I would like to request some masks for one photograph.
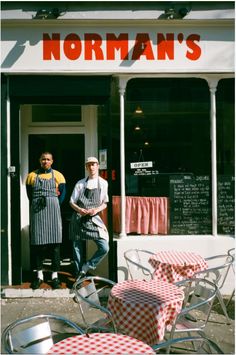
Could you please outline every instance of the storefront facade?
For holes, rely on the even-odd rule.
[[[30,268],[29,231],[29,209],[24,182],[28,171],[34,169],[40,152],[45,149],[53,151],[55,159],[55,169],[63,171],[67,181],[67,198],[62,207],[64,234],[62,253],[64,259],[70,258],[71,252],[67,230],[71,212],[68,202],[74,183],[84,175],[84,160],[87,155],[97,155],[101,163],[101,175],[108,179],[110,200],[106,218],[110,236],[110,255],[98,269],[98,273],[120,280],[127,278],[127,269],[123,257],[124,250],[135,247],[151,250],[191,250],[206,256],[224,253],[234,245],[234,2],[176,3],[171,9],[163,2],[97,4],[91,2],[71,3],[66,10],[61,8],[60,2],[46,5],[20,2],[3,5],[2,13],[2,167],[2,284],[16,284],[21,282],[22,270]]]

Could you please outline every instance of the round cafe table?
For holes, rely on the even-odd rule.
[[[155,354],[154,350],[148,345],[139,340],[133,338],[129,336],[121,334],[109,333],[89,333],[91,334],[78,335],[71,337],[65,339],[59,342],[54,344],[49,351],[48,354],[68,354],[72,355],[85,354],[112,354],[116,355],[131,354]]]
[[[196,272],[205,270],[208,266],[204,258],[199,255],[192,252],[172,251],[161,251],[149,257],[149,262],[155,270],[152,276],[156,279],[160,279],[172,283],[183,280],[184,279],[191,278]]]
[[[165,329],[167,325],[172,324],[176,316],[180,311],[182,307],[182,302],[184,298],[184,292],[176,286],[167,282],[160,280],[153,280],[149,281],[139,280],[126,280],[115,285],[111,290],[108,302],[108,307],[112,313],[114,321],[119,332],[126,334],[142,341],[150,345],[154,345],[164,338]]]

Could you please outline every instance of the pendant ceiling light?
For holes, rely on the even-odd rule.
[[[138,115],[139,114],[143,114],[143,111],[141,107],[140,106],[136,106],[138,107],[136,108],[134,113]]]

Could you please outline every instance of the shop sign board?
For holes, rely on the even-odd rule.
[[[3,25],[1,31],[1,44],[2,72],[58,72],[62,71],[69,72],[135,73],[192,72],[234,72],[234,31],[233,26],[225,25],[204,25],[182,24],[164,26],[159,23],[155,26],[141,24],[137,26],[118,25],[96,26],[50,25],[43,21],[41,25],[14,26]]]

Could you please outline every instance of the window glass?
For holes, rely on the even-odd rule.
[[[33,105],[32,108],[32,121],[33,123],[46,122],[50,123],[51,122],[80,122],[81,120],[81,106],[77,105]]]
[[[217,111],[216,109],[217,117],[217,166],[218,196],[218,233],[223,234],[228,234],[235,235],[235,229],[235,173],[234,175],[235,167],[234,163],[235,159],[234,153],[235,149],[234,144],[235,140],[234,131],[235,133],[234,121],[235,123],[234,102],[235,95],[234,90],[234,79],[224,79],[219,82],[216,93],[217,103]]]
[[[211,165],[209,90],[206,81],[198,79],[188,79],[165,78],[161,79],[133,79],[128,84],[126,94],[125,138],[126,153],[125,157],[126,163],[126,194],[143,197],[167,197],[169,206],[168,219],[168,234],[206,234],[211,233],[211,181],[210,177]]]
[[[100,150],[107,149],[107,157],[111,171],[112,176],[112,180],[109,184],[109,190],[112,195],[120,195],[120,133],[120,101],[118,88],[119,88],[116,78],[113,78],[111,85],[111,96],[109,105],[102,105],[98,106],[98,149]],[[108,171],[100,168],[100,173],[102,177],[107,178],[108,176]]]
[[[130,227],[126,233],[135,234],[212,234],[211,177],[210,102],[210,94],[208,85],[205,80],[194,78],[171,78],[149,79],[142,78],[130,80],[127,85],[125,96],[125,188],[127,197],[140,198],[143,202],[147,198],[163,198],[168,201],[167,220],[167,229],[157,231],[148,229],[144,233],[134,232]],[[228,200],[231,221],[228,225],[235,225],[231,218],[234,213],[234,188],[234,84],[232,80],[221,80],[218,86],[216,95],[217,105],[217,153],[218,185],[218,203],[223,201],[226,195],[226,191],[230,190]],[[118,88],[118,83],[114,80],[112,84],[112,91],[109,115],[103,106],[99,106],[99,148],[104,149],[108,147],[111,139],[109,152],[114,178],[109,187],[112,191],[112,195],[120,195],[120,98]],[[226,211],[221,206],[218,210],[218,233],[226,234],[234,229],[222,225]],[[149,213],[141,219],[140,224],[147,218],[155,218]],[[131,210],[144,208],[141,202],[139,206],[132,206]],[[111,131],[108,132],[108,117],[110,117]]]

